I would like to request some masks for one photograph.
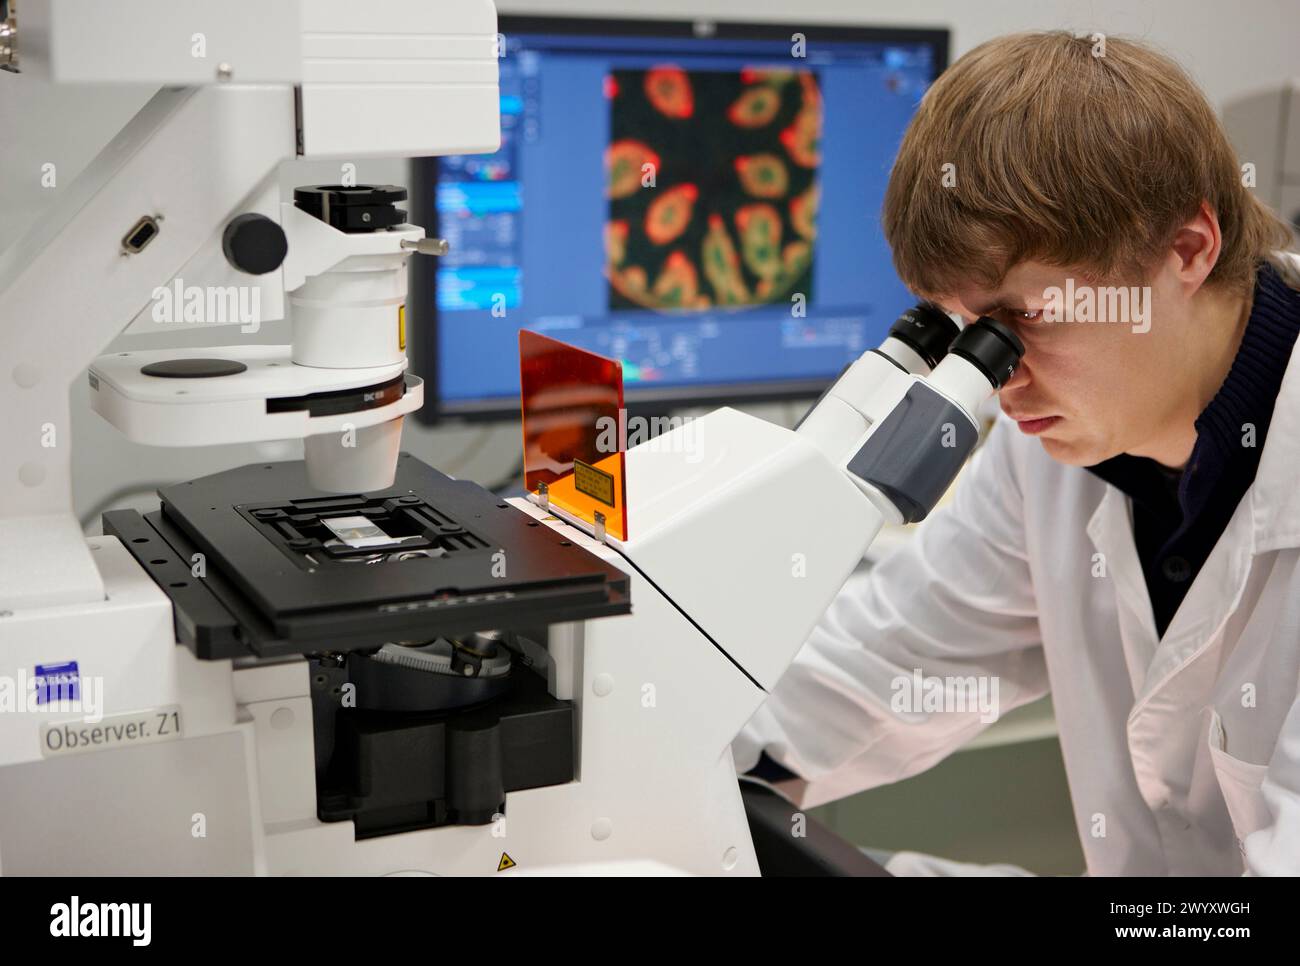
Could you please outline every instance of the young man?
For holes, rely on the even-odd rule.
[[[1003,414],[947,504],[922,524],[907,545],[841,592],[786,675],[734,745],[739,769],[794,772],[786,788],[806,807],[919,773],[971,739],[989,720],[961,692],[993,682],[1002,713],[1051,692],[1086,866],[1093,875],[1300,873],[1300,362],[1290,362],[1300,323],[1300,294],[1289,283],[1289,232],[1251,193],[1236,156],[1205,97],[1174,63],[1135,42],[1041,32],[994,39],[961,58],[930,88],[902,142],[886,198],[882,223],[900,275],[913,290],[970,320],[985,314],[1013,327],[1027,348],[1022,365],[999,395]],[[910,704],[916,674],[947,701]]]

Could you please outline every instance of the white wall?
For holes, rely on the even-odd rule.
[[[953,57],[991,37],[1010,31],[1055,28],[1136,36],[1154,44],[1182,62],[1217,106],[1248,92],[1269,88],[1300,72],[1296,41],[1300,36],[1299,0],[994,0],[913,0],[905,4],[873,0],[682,0],[498,0],[504,13],[733,19],[801,23],[836,23],[948,26],[953,32]],[[130,88],[90,90],[41,88],[20,76],[0,75],[0,248],[13,242],[146,99],[149,91]],[[85,408],[85,388],[73,387],[80,408],[73,424],[77,505],[83,513],[125,486],[186,479],[230,465],[293,454],[295,447],[223,447],[218,449],[168,451],[129,444]],[[512,467],[519,450],[518,427],[509,423],[494,430],[450,428],[434,432],[408,426],[405,448],[457,475],[493,482]],[[284,186],[335,179],[337,168],[331,163],[285,165],[281,180]],[[405,182],[403,165],[390,162],[358,162],[360,180]],[[40,187],[41,164],[56,163],[59,183],[52,190]],[[789,413],[778,409],[770,414],[779,419]]]
[[[1300,4],[1294,0],[913,0],[903,3],[892,0],[726,0],[498,0],[498,11],[510,13],[540,13],[760,20],[788,23],[845,23],[947,27],[952,31],[954,57],[993,37],[1020,30],[1055,29],[1125,35],[1143,39],[1177,59],[1191,72],[1217,107],[1226,100],[1300,74]]]

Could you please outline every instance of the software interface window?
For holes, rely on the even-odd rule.
[[[439,159],[435,194],[439,230],[452,244],[436,273],[438,400],[447,411],[518,399],[517,332],[525,327],[622,361],[628,390],[678,390],[682,399],[702,387],[816,386],[880,339],[911,300],[892,268],[878,222],[888,171],[906,124],[936,71],[940,55],[928,41],[810,41],[792,57],[792,39],[570,36],[508,33],[500,66],[502,147],[496,154]]]

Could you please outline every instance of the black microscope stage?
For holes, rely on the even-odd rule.
[[[630,613],[628,576],[470,481],[455,481],[404,452],[392,488],[372,493],[337,496],[311,488],[302,461],[247,466],[163,488],[159,510],[142,515],[129,509],[104,514],[104,533],[118,537],[173,601],[177,638],[204,659],[344,651],[486,630],[509,630]]]

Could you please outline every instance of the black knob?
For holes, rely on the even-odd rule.
[[[1025,351],[1023,343],[1008,327],[990,317],[981,317],[965,328],[951,345],[950,351],[968,360],[983,372],[995,390],[1001,388],[1013,375]]]
[[[943,311],[930,303],[922,302],[902,314],[889,330],[889,335],[900,340],[911,348],[933,369],[949,350],[951,344],[960,331],[960,327]]]
[[[287,239],[281,226],[269,217],[256,213],[245,213],[231,220],[227,225],[223,234],[223,251],[229,263],[238,270],[253,275],[262,275],[273,271],[280,267],[287,253]]]
[[[395,202],[406,201],[407,189],[394,185],[317,185],[295,188],[294,201],[296,207],[341,231],[349,233],[370,232],[406,224],[406,213],[395,206]]]

